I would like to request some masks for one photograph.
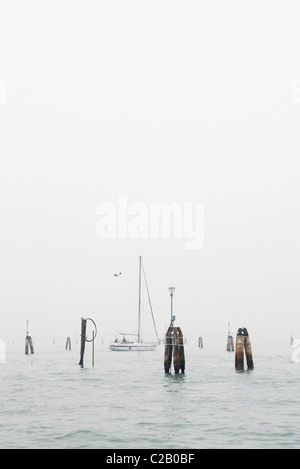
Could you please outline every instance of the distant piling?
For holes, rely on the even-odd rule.
[[[233,352],[234,350],[234,340],[232,334],[231,336],[230,327],[230,323],[228,323],[228,330],[227,347],[227,351],[229,352]]]
[[[234,340],[232,336],[228,336],[227,345],[227,351],[230,352],[234,352]]]
[[[67,351],[71,351],[71,338],[69,337],[67,337],[66,342],[65,350]]]
[[[26,336],[25,345],[25,354],[28,355],[29,355],[29,350],[31,355],[35,354],[34,353],[34,350],[32,338],[30,336]]]
[[[290,344],[290,346],[294,346],[294,340],[293,335],[291,335]]]
[[[173,356],[173,363],[175,374],[184,373],[185,371],[185,355],[184,350],[183,335],[180,327],[175,327],[171,324],[166,334],[165,341],[165,350],[164,363],[165,373],[171,373],[172,358]]]
[[[237,333],[236,342],[235,366],[236,371],[244,371],[244,357],[246,356],[247,367],[249,371],[254,369],[252,353],[252,349],[250,340],[248,332],[246,328],[240,328]]]
[[[203,339],[201,335],[198,339],[198,348],[203,349]]]
[[[25,343],[25,355],[29,355],[29,351],[32,356],[34,353],[33,341],[30,335],[29,334],[28,325],[29,327],[29,322],[27,319],[27,329]]]

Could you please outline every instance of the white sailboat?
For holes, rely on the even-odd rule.
[[[155,323],[151,305],[149,293],[141,256],[139,256],[139,294],[138,317],[138,331],[136,334],[128,333],[120,333],[121,336],[123,336],[122,339],[117,339],[109,346],[110,350],[115,351],[154,351],[157,347],[159,341]],[[151,310],[151,311],[157,339],[157,342],[143,342],[141,338],[141,289],[142,269],[143,271]],[[130,337],[128,336],[136,337],[136,340],[131,340],[126,337]]]

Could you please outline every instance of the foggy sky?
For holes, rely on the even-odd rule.
[[[300,233],[299,134],[300,112],[300,6],[297,0],[280,1],[124,0],[56,0],[34,1],[0,0],[0,79],[5,99],[0,100],[0,207],[1,212],[0,249],[0,339],[23,341],[28,318],[35,340],[46,341],[79,333],[81,316],[94,318],[104,339],[110,341],[118,329],[135,327],[138,284],[138,255],[143,256],[154,311],[161,336],[169,322],[170,302],[168,288],[171,283],[176,286],[174,305],[177,322],[190,339],[203,335],[209,341],[226,339],[228,320],[234,332],[244,325],[257,340],[288,341],[291,332],[300,338]],[[135,240],[131,239],[100,240],[96,233],[98,205],[104,202],[116,204],[121,193],[132,203],[175,202],[203,203],[205,208],[205,243],[200,250],[186,250],[184,240],[158,239]],[[123,272],[121,277],[113,277],[114,272]]]

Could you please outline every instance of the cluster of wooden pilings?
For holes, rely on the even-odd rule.
[[[25,354],[28,355],[29,355],[29,351],[32,356],[34,353],[33,341],[31,337],[32,336],[27,335],[25,341]]]
[[[170,373],[172,368],[172,361],[175,374],[185,373],[185,362],[184,339],[182,331],[180,327],[174,327],[172,322],[167,331],[165,338],[164,368],[166,373]],[[245,357],[248,370],[253,370],[254,367],[251,344],[249,334],[247,329],[243,327],[238,330],[236,338],[235,357],[235,367],[236,371],[245,371]],[[97,327],[94,321],[89,318],[81,318],[81,341],[80,360],[79,365],[83,367],[85,348],[86,342],[92,342],[93,347],[92,352],[92,364],[94,367],[94,343],[97,333]],[[34,353],[33,341],[28,331],[28,320],[27,322],[27,333],[25,343],[25,354]],[[227,352],[234,352],[234,343],[232,335],[229,333],[227,343]],[[87,321],[91,321],[95,328],[92,332],[92,338],[88,339],[87,334]],[[67,337],[65,350],[71,350],[71,338]],[[198,347],[203,349],[203,340],[201,336],[198,339]]]
[[[69,351],[67,350],[71,351],[71,338],[69,337],[67,337],[66,342],[65,350]]]
[[[185,373],[185,359],[183,335],[180,327],[175,327],[171,324],[165,336],[165,346],[164,363],[165,373],[171,373],[172,359],[173,357],[173,363],[175,374],[181,373]],[[254,368],[252,349],[248,331],[245,327],[238,329],[236,340],[235,367],[236,371],[244,371],[244,357],[246,357],[247,369],[252,371]],[[233,336],[229,333],[227,343],[227,351],[232,352],[234,351],[234,343]],[[202,337],[199,337],[198,342],[198,347],[203,348],[203,342]]]
[[[246,328],[240,328],[237,333],[236,342],[235,366],[237,371],[244,371],[244,357],[246,356],[247,367],[249,371],[254,369],[252,353],[252,349],[250,340],[248,332]]]
[[[170,373],[172,364],[172,356],[173,358],[173,363],[175,374],[184,373],[185,371],[185,355],[184,350],[183,335],[180,327],[175,327],[171,325],[168,330],[166,334],[165,341],[165,346],[164,365],[165,373]]]
[[[34,353],[33,341],[30,335],[29,336],[28,324],[29,326],[29,322],[27,319],[27,329],[25,341],[25,355],[29,355],[29,351],[30,352],[32,356]]]

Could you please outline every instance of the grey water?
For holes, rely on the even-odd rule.
[[[5,364],[0,364],[0,449],[37,449],[44,448],[73,449],[175,449],[232,448],[300,448],[300,364],[292,361],[289,349],[281,353],[254,353],[255,370],[238,374],[234,369],[234,354],[221,350],[201,350],[188,344],[186,348],[186,373],[182,375],[165,375],[163,368],[163,345],[154,352],[112,352],[105,347],[96,348],[96,367],[91,366],[90,351],[86,353],[84,369],[78,367],[79,355],[78,351],[67,352],[52,346],[32,356],[24,356],[20,350],[10,350]]]

